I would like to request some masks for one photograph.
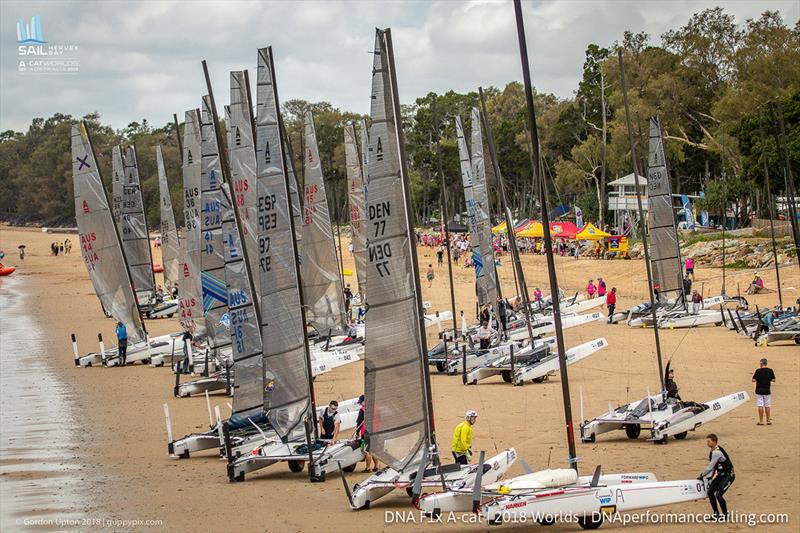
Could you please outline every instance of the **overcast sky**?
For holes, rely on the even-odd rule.
[[[521,79],[512,4],[505,1],[326,1],[108,1],[1,1],[0,6],[0,129],[26,130],[31,119],[61,112],[79,116],[96,110],[117,129],[144,117],[158,127],[171,120],[172,113],[199,106],[205,87],[200,60],[208,60],[218,105],[228,102],[228,71],[256,67],[256,48],[272,44],[281,100],[300,98],[312,101],[326,100],[343,109],[368,113],[374,27],[392,27],[401,102],[408,103],[432,90],[439,92],[451,89],[461,92]],[[565,98],[572,95],[580,78],[586,45],[592,42],[609,47],[625,30],[646,31],[659,44],[662,32],[685,25],[692,13],[721,4],[741,24],[768,9],[779,9],[787,23],[793,26],[800,15],[800,2],[793,0],[744,1],[667,0],[525,1],[525,22],[536,88]],[[39,14],[44,38],[50,44],[77,45],[78,74],[20,73],[16,24],[19,19],[27,20]]]

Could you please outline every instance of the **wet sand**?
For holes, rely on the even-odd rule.
[[[74,445],[30,443],[30,448],[67,465],[79,475],[77,486],[60,484],[61,470],[48,467],[48,462],[31,461],[24,442],[15,442],[16,453],[8,449],[4,412],[2,470],[4,481],[1,505],[5,508],[14,497],[12,520],[41,516],[80,517],[90,521],[77,529],[293,531],[397,531],[408,529],[486,530],[489,526],[456,524],[435,525],[386,523],[385,511],[410,511],[408,499],[399,492],[376,503],[371,511],[350,512],[339,478],[313,485],[281,464],[248,476],[246,483],[228,483],[223,462],[212,453],[187,460],[168,458],[162,404],[170,405],[176,435],[207,429],[208,419],[204,398],[173,399],[173,376],[169,369],[132,366],[125,368],[75,368],[68,334],[76,333],[81,353],[97,349],[96,333],[113,340],[113,322],[104,317],[76,247],[70,256],[50,257],[49,242],[66,238],[32,229],[0,228],[0,247],[8,253],[4,263],[19,266],[14,276],[25,303],[25,312],[41,330],[42,361],[63,385],[70,417],[59,412],[24,411],[15,415],[14,425],[39,423],[43,415],[70,425]],[[756,426],[755,400],[680,440],[658,447],[644,440],[629,442],[623,433],[602,435],[596,444],[578,444],[581,473],[590,473],[599,463],[605,471],[652,471],[661,479],[693,479],[706,465],[705,433],[716,432],[735,463],[737,480],[726,496],[732,510],[756,513],[789,513],[791,524],[800,519],[800,398],[797,385],[800,375],[800,351],[796,345],[754,347],[752,342],[723,328],[705,327],[661,332],[665,356],[671,357],[683,398],[703,402],[741,389],[753,393],[751,377],[760,357],[768,357],[778,379],[773,388],[774,426]],[[468,408],[479,412],[472,449],[491,453],[512,445],[533,468],[563,467],[567,456],[559,376],[541,385],[513,387],[496,378],[473,387],[462,386],[459,378],[434,373],[432,378],[439,442],[446,455],[453,429]],[[579,390],[583,390],[585,418],[597,416],[613,404],[636,400],[659,386],[651,331],[599,322],[565,331],[569,347],[604,335],[610,347],[569,368],[574,418],[580,420]],[[581,290],[589,279],[601,276],[620,292],[618,310],[643,300],[646,282],[644,262],[557,258],[558,279],[567,292]],[[354,397],[362,392],[363,365],[357,362],[316,379],[317,402]],[[458,267],[455,271],[457,308],[474,313],[474,271]],[[431,289],[422,281],[424,298],[441,310],[450,309],[446,267],[441,267]],[[544,257],[523,257],[528,284],[549,293]],[[697,267],[696,287],[704,286],[705,295],[720,293],[721,270]],[[786,299],[793,301],[800,295],[800,273],[795,263],[781,270]],[[152,336],[178,330],[176,319],[147,321]],[[708,512],[707,501],[660,508],[660,512]],[[698,526],[652,525],[624,527],[629,530],[697,531]],[[753,271],[728,272],[728,292],[734,292],[738,281],[744,289]],[[421,271],[436,260],[434,249],[420,249]],[[775,305],[777,293],[749,297],[751,304]],[[504,290],[514,285],[509,261],[500,268]],[[63,504],[54,485],[80,496]],[[15,329],[3,329],[1,342],[17,344]],[[24,241],[29,254],[23,262],[16,259],[16,246]],[[212,404],[228,411],[226,396],[212,396]],[[8,479],[25,479],[34,492],[8,483]],[[775,286],[774,270],[761,270],[768,286]],[[728,530],[746,529],[745,524],[701,527]],[[42,525],[14,525],[17,530],[53,529]],[[560,524],[550,530],[578,530],[575,524]],[[783,532],[797,526],[777,525],[769,529]],[[345,244],[345,267],[354,268]],[[3,381],[3,410],[10,389]],[[606,523],[605,530],[622,529]],[[352,474],[351,483],[364,475]],[[510,473],[522,473],[517,464]]]

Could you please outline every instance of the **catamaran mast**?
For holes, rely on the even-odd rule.
[[[523,302],[523,306],[529,338],[533,347],[532,314],[528,291],[517,247],[513,221],[506,194],[502,175],[500,169],[493,133],[486,109],[485,95],[479,86],[479,92],[482,110],[481,117],[486,132],[490,155],[494,171],[500,189],[506,224],[506,228],[512,257],[512,265],[517,278],[519,292]],[[550,297],[555,300],[560,297],[555,294]]]
[[[723,127],[722,136],[721,169],[722,189],[723,193],[722,206],[722,218],[723,222],[722,227],[722,288],[721,292],[723,296],[726,295],[726,240],[727,218],[727,184],[725,166],[725,155],[724,151],[725,147],[725,133]]]
[[[761,144],[761,152],[764,170],[764,177],[766,184],[767,200],[769,208],[771,244],[772,249],[776,275],[779,300],[780,307],[783,308],[783,304],[779,264],[777,254],[775,238],[774,221],[775,217],[773,199],[771,193],[770,181],[766,156],[765,141],[766,143],[763,127],[763,114],[759,109],[759,129]]]
[[[179,124],[177,114],[173,113],[173,122],[174,122],[177,141],[179,152],[182,157],[183,151],[183,147],[181,137]]]
[[[792,170],[791,163],[786,143],[786,137],[783,116],[782,106],[779,98],[776,99],[778,124],[779,130],[775,129],[775,135],[778,142],[777,145],[779,152],[782,152],[784,157],[784,177],[786,184],[786,194],[791,223],[796,254],[799,267],[800,265],[800,229],[798,219],[798,210],[796,204],[796,195]]]
[[[440,138],[440,125],[436,111],[436,95],[432,95],[431,109],[433,126],[436,138],[435,147],[436,145],[437,166],[440,179],[441,195],[441,206],[443,222],[444,240],[447,256],[450,297],[454,339],[457,347],[458,346],[457,327],[457,319],[454,289],[453,272],[452,267],[450,243],[450,234],[448,225],[449,215],[447,208],[446,195],[446,187],[441,155]]]
[[[558,284],[552,247],[552,241],[549,223],[549,215],[547,211],[546,193],[543,177],[539,176],[541,156],[539,149],[539,144],[527,48],[521,3],[520,0],[515,0],[514,4],[527,107],[528,123],[531,136],[531,147],[533,158],[533,170],[534,182],[539,184],[539,195],[541,206],[544,243],[547,259],[549,279],[552,297],[553,314],[561,378],[563,402],[570,462],[573,469],[577,470],[577,456],[574,436],[566,357],[566,351],[562,327]]]
[[[409,239],[413,239],[415,235],[408,183],[408,168],[404,137],[401,121],[402,114],[397,89],[397,81],[391,34],[391,30],[387,28],[382,34],[387,55],[387,66],[390,77],[392,98],[393,122],[397,140],[400,164],[400,174],[403,191],[404,206],[406,213],[407,230]],[[418,324],[420,340],[423,344],[421,354],[423,360],[421,366],[423,384],[424,404],[426,408],[426,427],[429,447],[436,446],[431,382],[427,357],[427,349],[425,345],[426,335],[421,297],[421,288],[419,274],[419,267],[416,244],[412,243],[411,248],[411,276],[413,280],[419,319]]]
[[[659,380],[661,391],[665,390],[661,347],[656,312],[656,303],[653,291],[653,281],[645,222],[639,183],[640,172],[633,135],[627,92],[627,87],[622,50],[620,49],[618,53],[625,111],[629,143],[631,148],[631,156],[634,169],[635,186],[640,227],[642,238],[648,282],[648,295],[651,305],[651,313],[657,358],[659,369]]]

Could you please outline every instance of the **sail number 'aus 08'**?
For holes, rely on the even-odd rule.
[[[375,265],[377,271],[381,277],[390,276],[391,274],[388,268],[388,259],[392,257],[392,251],[390,242],[375,244],[370,244],[368,248],[369,262]],[[369,205],[368,211],[369,219],[374,228],[374,233],[373,237],[376,239],[384,238],[386,226],[386,217],[390,216],[391,210],[391,204],[388,200],[375,205]]]

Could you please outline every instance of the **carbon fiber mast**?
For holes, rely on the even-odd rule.
[[[563,402],[569,453],[569,461],[573,469],[578,470],[576,449],[574,437],[568,374],[566,358],[566,351],[563,334],[558,293],[558,284],[552,247],[552,240],[547,209],[546,188],[543,177],[539,176],[541,159],[529,64],[522,9],[520,0],[514,0],[515,15],[522,67],[527,108],[528,124],[531,136],[531,148],[534,162],[533,169],[534,182],[539,184],[539,196],[541,205],[544,246],[546,251],[549,279],[552,297],[553,314],[561,378]]]
[[[627,84],[621,48],[618,53],[625,111],[629,143],[631,148],[631,156],[633,165],[637,203],[640,225],[640,230],[642,238],[648,282],[648,295],[651,305],[651,315],[653,322],[653,328],[659,372],[659,380],[661,391],[665,390],[664,378],[665,378],[663,365],[659,331],[656,314],[656,304],[653,292],[653,280],[648,245],[648,241],[644,218],[639,180],[640,172],[633,135],[629,105],[627,94]]]

